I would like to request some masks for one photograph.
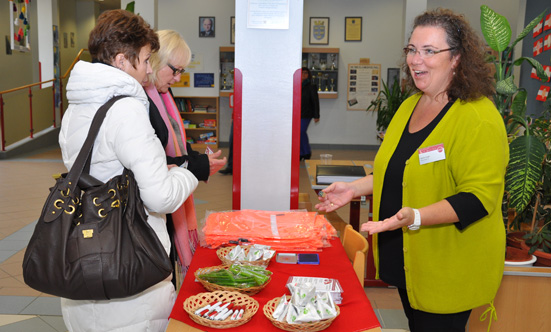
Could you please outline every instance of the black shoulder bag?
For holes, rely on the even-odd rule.
[[[55,186],[51,189],[24,256],[23,265],[23,274],[25,283],[35,289],[45,293],[76,300],[104,300],[132,296],[152,286],[168,277],[172,272],[171,262],[159,239],[147,221],[147,217],[137,184],[131,171],[125,168],[123,174],[114,177],[107,182],[103,183],[89,175],[92,149],[99,130],[109,108],[118,100],[127,96],[118,96],[112,98],[98,110],[93,120],[86,140],[71,170],[63,177],[57,179]]]

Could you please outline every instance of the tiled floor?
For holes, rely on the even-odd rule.
[[[30,155],[0,161],[0,332],[62,332],[66,331],[61,315],[59,298],[53,297],[34,290],[24,284],[21,265],[25,248],[34,228],[34,223],[39,215],[49,189],[53,184],[52,174],[66,172],[58,148],[42,150]],[[364,288],[385,332],[399,332],[407,330],[407,321],[403,313],[398,295],[395,289],[381,288]],[[202,219],[207,211],[218,211],[231,210],[232,176],[216,174],[210,179],[208,184],[201,183],[194,194],[198,219]],[[374,151],[352,150],[315,150],[312,156],[319,156],[319,153],[331,153],[335,159],[371,160],[374,155]],[[300,173],[300,192],[312,193],[305,170],[302,166]],[[348,209],[344,208],[338,213],[344,220],[348,221]],[[362,211],[362,219],[367,217],[367,211]],[[314,201],[316,195],[310,195]]]

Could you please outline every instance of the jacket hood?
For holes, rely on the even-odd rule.
[[[138,81],[125,72],[114,67],[101,63],[91,63],[84,61],[79,61],[72,70],[67,85],[67,98],[70,104],[103,104],[114,96],[121,95],[127,95],[136,98],[147,107],[149,104],[144,89]]]

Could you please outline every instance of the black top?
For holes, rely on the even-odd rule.
[[[167,164],[175,164],[180,166],[188,161],[187,169],[200,181],[204,181],[208,180],[210,172],[210,165],[208,157],[206,154],[202,154],[192,149],[190,144],[186,142],[186,147],[187,155],[176,157],[167,156]],[[156,105],[148,95],[149,104],[150,102],[149,113],[150,121],[154,129],[157,136],[161,142],[164,148],[166,148],[169,137],[169,131]]]
[[[308,118],[320,119],[320,110],[318,93],[316,85],[312,84],[309,80],[305,80],[302,84],[301,105],[301,119]]]
[[[406,161],[410,158],[430,134],[447,112],[455,101],[450,101],[426,127],[415,133],[410,133],[408,129],[411,116],[405,127],[400,140],[390,160],[385,173],[380,205],[379,220],[383,220],[396,214],[402,207],[403,202],[402,191],[403,175]],[[385,282],[400,288],[405,288],[404,260],[403,251],[403,233],[401,228],[396,230],[378,233],[379,259],[379,276]],[[488,214],[479,199],[472,193],[462,192],[446,198],[460,219],[455,224],[458,229],[463,229],[472,223],[480,219]]]

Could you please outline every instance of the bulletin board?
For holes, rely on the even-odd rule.
[[[376,97],[380,89],[381,64],[349,64],[348,67],[347,79],[348,83],[347,94],[347,110],[360,110],[365,111],[370,104]]]

